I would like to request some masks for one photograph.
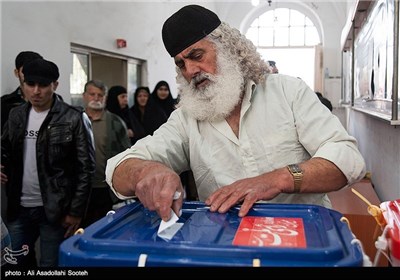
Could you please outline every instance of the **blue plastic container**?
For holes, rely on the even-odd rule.
[[[211,213],[208,207],[199,202],[187,202],[183,204],[182,215],[178,222],[185,223],[170,241],[166,241],[157,236],[160,220],[157,214],[144,208],[139,201],[121,208],[115,213],[105,217],[86,228],[83,234],[77,234],[64,241],[60,247],[59,262],[60,267],[107,267],[120,266],[124,267],[145,266],[266,266],[272,267],[291,266],[303,267],[363,266],[363,253],[358,243],[352,244],[353,236],[347,224],[340,221],[342,216],[339,212],[318,206],[310,205],[278,204],[256,204],[245,218],[238,218],[239,207],[233,207],[227,214]],[[296,230],[289,228],[296,223]]]

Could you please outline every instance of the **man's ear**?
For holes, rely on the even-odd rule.
[[[19,78],[19,70],[18,69],[14,69],[14,73],[15,77]]]
[[[57,87],[58,87],[59,83],[60,82],[57,81],[53,82],[53,91],[56,91]]]

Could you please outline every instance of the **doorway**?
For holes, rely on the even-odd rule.
[[[145,64],[144,60],[105,51],[76,44],[71,44],[71,50],[73,65],[73,70],[70,78],[71,100],[71,105],[76,105],[83,106],[82,98],[82,94],[84,90],[84,86],[87,81],[94,79],[103,81],[108,88],[115,85],[122,85],[127,89],[129,106],[132,106],[134,101],[134,92],[137,87],[143,85]]]

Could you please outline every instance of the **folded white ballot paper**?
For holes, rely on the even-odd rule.
[[[180,219],[179,218],[171,208],[171,216],[169,220],[167,221],[161,220],[157,234],[158,236],[159,237],[167,241],[171,240],[172,238],[176,233],[184,224],[185,223],[178,223],[176,222]],[[173,199],[175,200],[179,198],[181,194],[180,192],[175,192]]]
[[[176,233],[184,224],[185,223],[177,223],[176,221],[180,220],[171,208],[171,218],[166,222],[162,220],[159,227],[157,235],[161,238],[167,241],[171,240],[172,238]]]

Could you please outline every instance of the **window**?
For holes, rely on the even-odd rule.
[[[362,112],[375,118],[387,122],[391,125],[396,126],[400,125],[400,115],[399,86],[400,74],[398,62],[399,52],[400,47],[398,34],[400,29],[399,16],[398,1],[390,0],[381,0],[379,1],[357,1],[353,7],[354,12],[348,19],[349,24],[344,27],[343,34],[346,35],[342,43],[342,70],[344,83],[343,84],[342,99],[352,106],[354,110]]]
[[[70,86],[71,94],[81,94],[85,84],[88,80],[89,74],[89,55],[85,53],[72,52],[73,69],[72,74],[70,77]]]
[[[320,40],[318,32],[312,21],[306,16],[300,12],[294,9],[284,8],[278,8],[268,11],[256,18],[252,23],[246,33],[246,37],[252,41],[256,45],[259,52],[265,60],[272,60],[276,62],[276,65],[280,73],[298,77],[304,80],[311,88],[315,88],[315,71],[314,67],[315,63],[316,51],[315,46],[320,45]]]

